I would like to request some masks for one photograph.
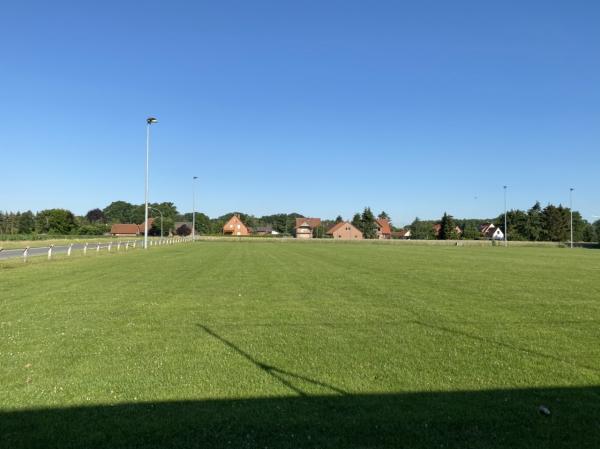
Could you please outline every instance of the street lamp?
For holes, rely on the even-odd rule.
[[[158,209],[153,207],[149,207],[149,209],[156,211],[160,214],[161,222],[161,241],[163,237],[163,216],[162,212]]]
[[[508,235],[507,224],[507,187],[509,187],[505,185],[503,186],[504,192],[504,238],[505,248],[507,245],[507,239]]]
[[[192,241],[195,241],[195,183],[196,185],[195,180],[199,178],[197,176],[193,176],[192,190],[193,196],[193,208],[192,227]]]
[[[147,125],[147,134],[146,155],[145,178],[145,211],[144,234],[144,249],[148,249],[148,208],[149,174],[149,162],[150,140],[150,126],[155,123],[157,123],[157,119],[153,117],[149,117],[146,119]]]
[[[575,188],[570,188],[570,193],[569,197],[570,201],[570,247],[573,248],[573,211],[572,200],[572,196],[574,189]]]

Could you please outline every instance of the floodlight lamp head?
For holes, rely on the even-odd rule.
[[[148,117],[147,120],[146,119],[148,125],[152,124],[157,123],[158,120],[154,117]]]

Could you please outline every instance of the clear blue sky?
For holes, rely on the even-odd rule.
[[[600,214],[600,1],[352,1],[170,1],[34,2],[27,0],[3,3],[0,22],[0,210],[18,210],[63,207],[81,214],[119,199],[143,203],[145,116],[156,115],[160,121],[153,129],[151,165],[151,201],[174,201],[181,212],[191,210],[191,177],[198,175],[198,208],[213,217],[235,209],[258,215],[285,211],[323,217],[348,216],[366,206],[387,211],[398,225],[414,218],[438,218],[445,210],[458,217],[483,217],[499,215],[503,206],[502,185],[509,184],[509,207],[527,208],[535,201],[568,204],[569,186],[575,186],[575,206],[588,219]]]

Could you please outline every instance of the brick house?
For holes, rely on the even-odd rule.
[[[327,235],[330,235],[333,239],[346,240],[358,240],[363,239],[363,235],[361,231],[349,222],[344,221],[335,224],[327,231]]]
[[[390,224],[388,220],[384,218],[378,218],[377,220],[376,218],[377,235],[378,239],[391,239],[391,229]]]
[[[123,237],[134,237],[144,233],[145,227],[144,223],[140,224],[126,224],[118,223],[118,224],[112,224],[110,233],[112,236]],[[154,222],[154,218],[148,218],[148,230],[151,229]]]
[[[321,218],[296,218],[295,229],[295,234],[296,238],[301,239],[308,239],[313,238],[313,231],[321,225]]]
[[[249,230],[240,219],[239,215],[235,214],[227,221],[223,227],[223,234],[226,235],[243,236],[247,236],[251,234]]]

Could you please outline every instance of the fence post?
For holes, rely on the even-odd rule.
[[[96,251],[97,252],[101,251],[100,250],[100,244],[98,241]]]
[[[72,249],[73,245],[73,244],[72,242],[69,246],[67,253],[67,256],[71,256]]]
[[[134,250],[136,247],[136,243],[138,242],[134,240],[133,245]]]
[[[110,243],[109,241],[108,248],[108,252],[111,252],[112,244],[112,240]]]
[[[90,243],[86,242],[84,245],[83,251],[84,255],[84,257],[87,253],[88,244]]]
[[[27,247],[26,247],[23,253],[24,262],[27,262],[28,254],[28,252],[30,248],[29,246]]]
[[[129,242],[128,240],[125,244],[125,250],[128,251],[129,246]]]
[[[120,251],[121,242],[119,241],[118,240],[117,247],[117,251]]]
[[[52,251],[54,246],[52,243],[49,247],[48,252],[48,259],[49,261],[52,257]]]

